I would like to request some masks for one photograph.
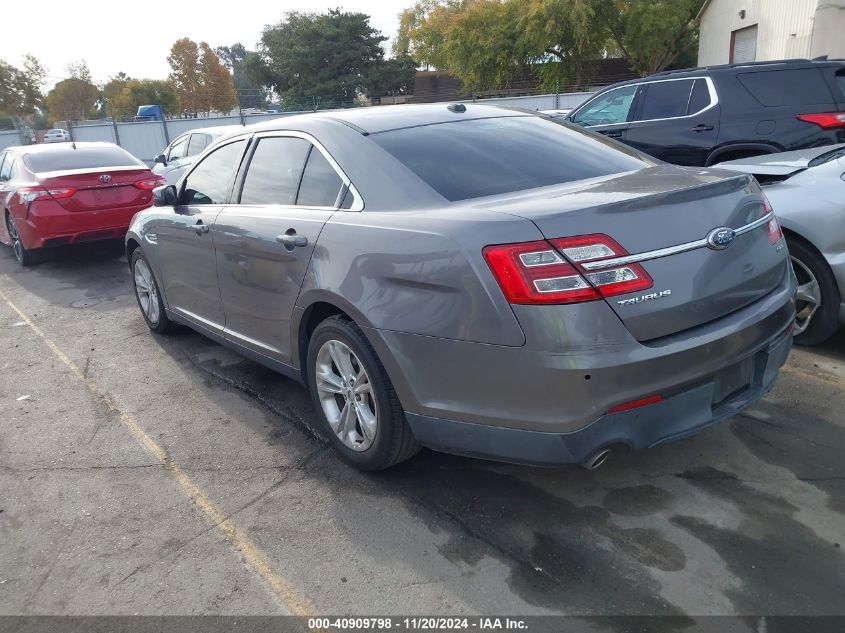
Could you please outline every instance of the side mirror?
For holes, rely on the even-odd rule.
[[[158,154],[154,159],[154,163],[159,164],[166,166],[167,164],[166,156],[163,154]]]
[[[176,206],[178,197],[176,187],[175,185],[166,185],[158,187],[153,190],[153,204],[157,207]]]

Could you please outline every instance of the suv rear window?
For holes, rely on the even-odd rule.
[[[30,170],[37,173],[42,172],[100,168],[107,167],[146,167],[143,163],[121,148],[115,147],[81,147],[76,149],[68,148],[54,149],[24,155],[23,161]]]
[[[737,74],[737,79],[760,104],[768,107],[799,105],[832,104],[833,99],[822,74],[821,70],[814,68],[803,68],[753,72]]]
[[[446,199],[453,201],[512,192],[641,169],[652,164],[638,154],[586,131],[534,116],[504,117],[468,120],[406,128],[372,134],[368,137],[391,154]]]

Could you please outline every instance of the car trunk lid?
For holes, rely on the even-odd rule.
[[[654,282],[649,288],[604,299],[637,340],[648,341],[673,334],[729,314],[766,295],[782,281],[788,263],[783,240],[770,241],[768,211],[758,185],[747,175],[727,176],[720,172],[661,165],[643,170],[479,202],[480,206],[530,219],[552,244],[560,238],[599,234],[610,236],[630,255],[647,256],[639,263]],[[708,234],[724,226],[738,233],[729,241],[730,231],[714,240],[716,248],[706,246]],[[602,264],[596,262],[574,262],[583,274],[602,270]]]
[[[52,197],[63,207],[73,212],[120,208],[143,205],[151,201],[151,190],[159,177],[146,168],[130,167],[119,167],[115,168],[93,170],[70,170],[38,173],[37,177],[43,187],[49,191],[62,192]]]

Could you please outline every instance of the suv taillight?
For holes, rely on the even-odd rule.
[[[795,116],[799,120],[815,124],[824,129],[832,129],[845,127],[845,113],[815,113],[813,114],[802,114]]]
[[[645,289],[652,286],[653,281],[639,263],[601,266],[600,261],[628,255],[627,251],[611,238],[602,234],[589,235],[532,242],[484,247],[483,255],[509,303],[516,304],[562,304],[589,301]],[[587,271],[584,264],[592,264]]]

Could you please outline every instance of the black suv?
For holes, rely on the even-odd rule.
[[[785,60],[706,67],[664,72],[641,79],[619,83],[601,90],[569,114],[568,120],[625,143],[665,161],[683,165],[706,166],[719,162],[756,155],[845,142],[845,60]]]

